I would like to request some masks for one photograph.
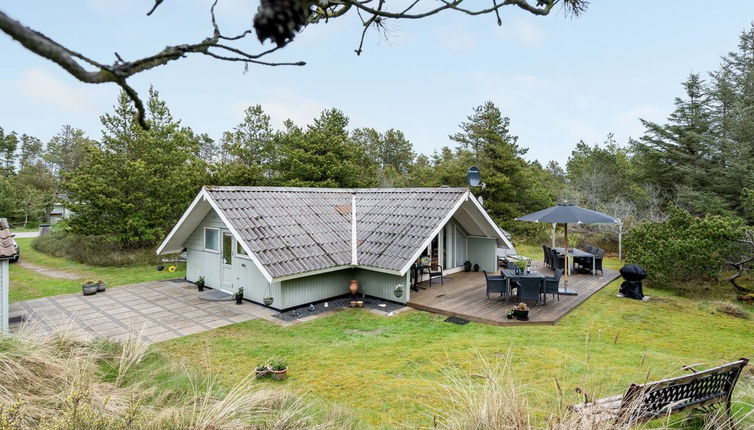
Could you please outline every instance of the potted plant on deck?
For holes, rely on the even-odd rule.
[[[86,280],[82,285],[82,291],[83,295],[87,296],[96,294],[98,289],[98,286],[96,282],[91,280]]]
[[[200,276],[197,281],[196,284],[199,292],[204,291],[205,284],[205,280],[204,276]]]
[[[514,306],[511,311],[510,315],[518,320],[523,321],[528,321],[528,315],[529,309],[526,303],[522,302]]]
[[[270,362],[269,367],[269,371],[273,379],[280,380],[284,380],[287,376],[287,372],[288,368],[287,363],[285,359],[277,359]]]
[[[241,288],[240,286],[234,295],[236,304],[238,305],[242,304],[243,294],[244,290],[242,286]]]

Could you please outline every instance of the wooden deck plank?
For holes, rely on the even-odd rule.
[[[605,269],[604,274],[595,276],[578,274],[570,276],[569,287],[579,294],[575,296],[560,296],[560,301],[548,294],[546,305],[531,307],[528,321],[509,320],[505,317],[507,309],[513,305],[514,298],[506,305],[504,299],[499,299],[494,295],[487,301],[484,275],[480,272],[460,272],[445,276],[444,285],[434,281],[431,286],[426,282],[420,285],[428,288],[410,292],[409,306],[416,309],[493,325],[519,325],[556,324],[563,317],[619,276],[618,272]],[[553,273],[548,268],[536,267],[535,269],[548,276]]]

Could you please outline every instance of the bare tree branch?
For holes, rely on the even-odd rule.
[[[125,61],[117,52],[115,63],[107,65],[93,60],[54,41],[42,33],[27,27],[0,11],[0,30],[7,34],[30,51],[57,64],[81,82],[94,84],[107,83],[114,83],[121,87],[133,102],[137,112],[137,120],[142,127],[147,129],[144,105],[135,90],[126,83],[127,79],[134,75],[182,58],[189,54],[200,54],[225,61],[248,63],[267,66],[304,66],[305,62],[270,62],[258,60],[262,57],[276,51],[277,47],[255,54],[248,53],[242,50],[219,43],[220,40],[232,41],[241,39],[252,33],[250,29],[238,36],[226,37],[222,35],[216,21],[214,11],[217,1],[211,7],[211,20],[214,34],[198,43],[168,46],[156,54],[132,61]],[[218,54],[212,50],[220,50],[234,53],[232,56]],[[87,70],[81,63],[93,66],[94,70]],[[163,1],[157,0],[155,8]]]
[[[492,6],[477,9],[465,8],[465,4],[479,4],[471,0],[415,0],[401,9],[392,10],[388,9],[386,0],[262,0],[253,20],[253,26],[237,35],[231,36],[223,35],[214,13],[219,0],[215,0],[210,9],[212,34],[200,42],[168,46],[153,55],[127,62],[116,52],[116,60],[111,64],[100,63],[53,40],[40,32],[25,26],[0,11],[0,30],[32,52],[57,64],[81,82],[94,84],[105,83],[114,83],[121,87],[135,105],[139,124],[147,129],[144,106],[135,90],[127,84],[127,79],[134,75],[180,59],[189,54],[199,54],[223,61],[269,66],[304,66],[305,62],[278,62],[260,60],[265,56],[272,54],[292,41],[296,34],[309,25],[346,15],[349,11],[356,10],[363,25],[356,54],[361,54],[367,30],[373,26],[380,30],[386,30],[386,20],[408,19],[412,20],[424,18],[446,11],[453,11],[473,16],[495,13],[498,25],[502,23],[500,11],[503,7],[514,6],[538,16],[547,16],[556,5],[561,4],[568,14],[579,15],[589,6],[589,0],[492,0]],[[250,53],[229,43],[239,41],[255,33],[260,42],[270,40],[277,46],[258,53]],[[154,4],[146,14],[150,17],[165,0],[154,0]],[[419,5],[432,4],[428,9],[421,10]]]
[[[750,266],[754,261],[754,231],[749,230],[744,233],[744,238],[737,241],[742,247],[742,255],[735,261],[727,261],[725,265],[734,269],[735,273],[727,279],[737,291],[749,293],[754,292],[752,289],[740,285],[737,281]]]

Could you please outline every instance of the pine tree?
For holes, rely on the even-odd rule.
[[[513,223],[513,219],[531,210],[538,209],[551,202],[551,198],[546,198],[543,193],[535,192],[536,181],[532,181],[531,167],[523,157],[528,151],[517,144],[518,138],[510,134],[509,128],[510,122],[492,102],[489,101],[475,108],[473,114],[468,117],[468,121],[460,123],[461,132],[450,136],[451,139],[461,144],[461,150],[458,155],[463,156],[465,150],[470,156],[468,163],[473,162],[479,167],[486,187],[475,192],[482,195],[486,209],[496,221],[508,228],[517,229],[521,228],[520,223]],[[465,165],[463,170],[454,173],[454,177],[463,182],[466,170],[471,165]]]
[[[359,187],[374,186],[376,182],[376,166],[368,157],[363,146],[355,143],[350,139],[347,127],[349,120],[339,109],[326,109],[305,131],[289,121],[286,125],[286,130],[280,136],[280,159],[278,173],[275,182],[282,185],[291,186],[336,187]]]
[[[102,235],[113,241],[129,247],[151,246],[162,238],[179,217],[205,181],[207,169],[205,163],[198,158],[200,142],[189,129],[182,128],[179,121],[174,120],[165,103],[154,89],[150,89],[147,105],[150,130],[143,130],[136,121],[132,106],[125,94],[121,93],[113,113],[100,117],[104,128],[100,143],[87,145],[84,158],[76,170],[65,176],[65,186],[73,200],[72,208],[76,215],[69,222],[74,233],[85,235]]]

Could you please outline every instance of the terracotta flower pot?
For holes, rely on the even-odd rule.
[[[287,375],[287,366],[285,369],[277,371],[275,370],[270,370],[270,373],[273,379],[278,380],[282,380],[286,379]]]
[[[349,290],[352,295],[355,295],[358,291],[359,286],[357,280],[352,280],[350,281]]]

